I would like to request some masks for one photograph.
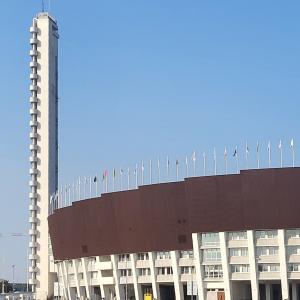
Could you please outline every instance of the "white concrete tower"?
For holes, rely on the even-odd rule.
[[[44,300],[53,296],[53,284],[55,275],[50,264],[50,258],[48,231],[48,224],[47,220],[49,208],[49,196],[57,190],[58,172],[58,129],[57,125],[58,115],[58,47],[58,28],[55,20],[47,13],[40,13],[33,21],[30,31],[32,35],[30,40],[31,48],[30,53],[31,59],[30,66],[31,70],[30,79],[31,80],[30,89],[31,94],[30,101],[30,124],[31,128],[30,137],[31,141],[30,146],[30,203],[29,207],[30,213],[29,221],[30,225],[29,233],[30,237],[30,252],[29,256],[30,264],[30,283],[38,300]]]

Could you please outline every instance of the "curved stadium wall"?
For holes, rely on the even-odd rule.
[[[225,299],[243,300],[250,299],[298,299],[300,275],[300,222],[299,218],[300,204],[300,168],[279,168],[241,171],[241,174],[187,178],[180,182],[146,185],[134,190],[103,194],[101,197],[75,202],[71,206],[55,210],[48,219],[52,248],[59,280],[59,293],[67,299],[85,298],[92,299],[132,299],[143,300],[145,295],[150,295],[154,299],[198,299],[202,300]]]

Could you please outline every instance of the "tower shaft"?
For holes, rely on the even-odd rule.
[[[31,94],[30,101],[30,125],[31,129],[30,136],[31,141],[30,146],[30,203],[29,207],[30,213],[29,221],[30,225],[29,233],[30,237],[30,255],[29,253],[30,266],[29,270],[30,276],[29,282],[38,300],[43,300],[52,296],[53,292],[54,270],[54,266],[51,260],[51,251],[48,232],[48,227],[49,197],[57,190],[58,172],[58,129],[57,125],[58,115],[58,28],[55,20],[46,13],[40,13],[33,21],[30,31],[32,35],[30,40],[31,48],[30,53],[31,59],[30,66],[31,70],[30,79],[31,80],[30,89]]]

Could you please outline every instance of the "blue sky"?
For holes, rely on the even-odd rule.
[[[173,166],[177,157],[182,160],[196,150],[200,157],[203,151],[207,151],[210,169],[212,165],[212,151],[215,146],[221,170],[224,146],[227,145],[231,168],[235,165],[231,156],[237,144],[243,157],[244,145],[248,139],[250,151],[250,166],[254,167],[254,153],[257,138],[261,141],[262,166],[267,166],[267,143],[269,139],[273,146],[273,166],[279,166],[278,143],[282,138],[284,149],[284,161],[287,166],[291,164],[289,144],[291,137],[300,142],[299,124],[300,102],[300,41],[299,1],[278,2],[270,1],[133,1],[53,1],[51,11],[58,21],[60,34],[59,85],[59,154],[60,160],[59,175],[62,183],[69,183],[80,175],[84,176],[101,172],[105,168],[133,167],[137,161],[169,157]],[[0,59],[1,64],[0,155],[0,184],[1,194],[0,233],[27,232],[28,207],[29,103],[29,28],[32,18],[41,8],[41,1],[10,0],[0,2],[0,28],[1,36]],[[0,238],[0,277],[12,277],[11,265],[16,264],[16,281],[25,280],[26,260],[26,238]],[[241,156],[241,167],[245,166]]]

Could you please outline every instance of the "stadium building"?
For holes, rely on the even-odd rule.
[[[75,299],[140,300],[144,299],[171,300],[197,299],[202,300],[296,300],[300,299],[300,223],[299,219],[300,203],[300,168],[289,168],[245,170],[238,174],[192,177],[176,182],[142,185],[132,190],[108,193],[107,189],[101,196],[70,203],[60,194],[70,194],[70,190],[58,191],[57,176],[58,165],[57,150],[57,132],[58,30],[56,21],[47,13],[40,13],[33,21],[30,31],[31,56],[30,139],[30,231],[30,281],[36,299],[43,300],[55,297],[62,299]]]

